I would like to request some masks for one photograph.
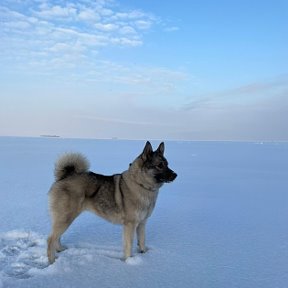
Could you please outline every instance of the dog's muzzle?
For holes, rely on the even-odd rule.
[[[177,175],[174,171],[170,170],[165,180],[167,180],[164,182],[168,183],[174,181],[176,179]]]

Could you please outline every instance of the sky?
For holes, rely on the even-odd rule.
[[[62,137],[83,138],[153,139],[170,140],[288,141],[288,36],[288,2],[284,0],[267,1],[189,0],[178,1],[86,0],[73,1],[19,0],[1,0],[0,8],[0,136],[24,136],[57,135]]]

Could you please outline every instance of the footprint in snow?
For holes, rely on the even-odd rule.
[[[74,262],[78,265],[85,265],[89,262],[93,261],[94,256],[103,257],[109,257],[107,258],[122,260],[122,250],[114,247],[103,247],[87,246],[71,248],[62,253],[59,259],[61,263],[57,264],[56,260],[56,267],[53,265],[49,266],[47,257],[46,256],[46,237],[40,235],[34,232],[18,231],[16,230],[0,234],[0,278],[3,276],[18,279],[26,279],[42,273],[53,273],[58,270],[64,269],[63,271],[67,268],[69,271],[69,266]],[[129,265],[138,265],[142,263],[142,258],[138,255],[127,259],[125,263]],[[65,263],[68,261],[69,264]]]
[[[46,254],[46,242],[45,238],[33,232],[13,231],[8,232],[0,234],[0,273],[2,270],[2,275],[6,276],[20,279],[24,279],[32,277],[30,270],[41,269],[41,270],[48,266]]]

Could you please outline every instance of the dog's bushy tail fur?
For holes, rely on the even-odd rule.
[[[62,180],[63,179],[75,173],[83,173],[88,171],[90,166],[88,161],[86,157],[79,153],[67,153],[62,155],[58,158],[58,159],[55,164],[54,174],[56,181]]]

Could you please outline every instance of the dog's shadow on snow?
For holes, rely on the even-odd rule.
[[[68,245],[67,249],[60,253],[59,256],[67,257],[72,259],[75,258],[80,258],[84,260],[92,261],[95,257],[99,256],[100,257],[107,257],[113,259],[122,260],[123,254],[121,247],[105,246],[98,245],[94,245],[87,243],[78,243],[80,244],[72,245]]]
[[[76,260],[78,265],[91,261],[95,258],[102,258],[102,259],[106,258],[118,261],[122,263],[125,263],[129,265],[138,265],[142,263],[142,259],[141,254],[137,254],[137,250],[133,251],[133,256],[125,260],[123,257],[123,251],[121,247],[96,245],[84,243],[80,243],[79,245],[71,246],[69,245],[68,249],[61,253],[63,256],[63,258],[69,259],[74,261]]]

